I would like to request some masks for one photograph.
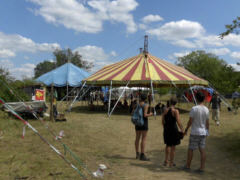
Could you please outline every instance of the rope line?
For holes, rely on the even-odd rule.
[[[50,148],[55,152],[69,165],[78,172],[78,173],[83,179],[87,179],[80,171],[77,167],[72,164],[65,156],[63,156],[61,152],[51,144],[36,130],[30,123],[25,120],[16,112],[8,105],[7,105],[5,101],[0,97],[0,103],[10,111],[14,116],[20,120],[31,129],[34,133],[38,135],[42,141],[48,145],[49,145]]]

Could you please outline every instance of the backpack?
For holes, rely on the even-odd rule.
[[[133,114],[131,118],[132,123],[137,126],[143,126],[144,124],[143,114],[143,110],[141,106],[138,104],[137,103],[137,107],[134,109]]]

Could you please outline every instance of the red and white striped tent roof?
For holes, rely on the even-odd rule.
[[[200,85],[208,85],[208,82],[194,75],[185,69],[158,58],[148,53],[146,54],[142,53],[138,55],[104,67],[89,77],[82,81],[86,81],[86,84],[91,84],[105,86],[109,86],[111,82],[113,86],[125,86],[129,81],[129,87],[138,87],[145,86],[149,87],[152,80],[152,82],[154,87],[171,86],[175,85],[179,86]]]

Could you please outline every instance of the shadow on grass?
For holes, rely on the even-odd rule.
[[[79,113],[90,114],[88,113],[95,114],[100,114],[107,115],[108,111],[107,109],[103,109],[105,108],[101,105],[96,105],[92,108],[89,107],[91,106],[84,105],[82,106],[77,106],[72,108],[71,111],[72,112]],[[129,113],[129,109],[120,108],[116,108],[113,112],[112,114],[115,115],[130,115],[128,116],[132,115]],[[178,109],[181,115],[182,114],[189,113],[189,110],[184,109],[180,108],[178,108]],[[162,115],[158,113],[157,115]]]
[[[176,155],[175,159],[176,161],[177,166],[175,167],[164,166],[163,164],[164,158],[164,150],[156,150],[148,151],[147,154],[150,158],[150,161],[141,161],[137,159],[136,159],[134,155],[130,157],[121,155],[105,156],[105,158],[118,162],[119,160],[128,161],[127,163],[131,166],[139,167],[145,169],[146,169],[152,172],[156,175],[155,173],[173,173],[178,176],[178,172],[180,177],[181,176],[185,174],[189,174],[193,177],[200,178],[198,179],[206,178],[210,175],[212,175],[211,172],[205,172],[204,174],[200,174],[195,172],[195,169],[190,170],[192,171],[187,171],[183,170],[183,167],[186,162],[185,161],[187,150],[185,147],[177,146]]]
[[[100,114],[107,115],[107,113],[108,113],[106,109],[104,109],[101,105],[97,106],[94,106],[94,108],[90,108],[90,107],[86,105],[87,106],[77,106],[72,108],[71,112],[79,113],[90,114]],[[130,115],[129,110],[127,109],[115,109],[113,113],[111,114],[116,115]]]
[[[215,145],[219,149],[228,155],[226,156],[232,160],[232,161],[237,163],[238,165],[240,162],[240,135],[239,131],[235,130],[234,132],[224,134],[224,135],[216,137],[216,136],[211,137],[210,142],[211,143]],[[239,167],[240,169],[240,166]]]

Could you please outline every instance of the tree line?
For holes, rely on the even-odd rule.
[[[210,82],[213,87],[223,94],[230,94],[236,91],[240,91],[239,84],[240,86],[240,72],[238,72],[231,66],[227,64],[227,62],[213,54],[198,50],[199,51],[194,51],[187,55],[182,57],[178,58],[176,65],[181,66],[197,76],[206,80]],[[0,67],[0,80],[10,83],[12,87],[15,87],[20,95],[26,99],[30,98],[21,91],[22,87],[26,86],[26,84],[30,85],[35,83],[34,79],[66,63],[66,62],[70,62],[81,68],[89,70],[93,67],[93,64],[87,61],[82,60],[82,56],[77,52],[72,53],[71,49],[67,49],[63,50],[57,50],[53,52],[54,57],[54,61],[46,60],[37,64],[34,70],[34,78],[30,79],[19,80],[15,80],[10,74],[7,69]],[[4,97],[8,101],[12,101],[16,100],[6,87],[2,86],[0,93],[0,97]],[[167,92],[167,89],[162,89],[163,92]]]

